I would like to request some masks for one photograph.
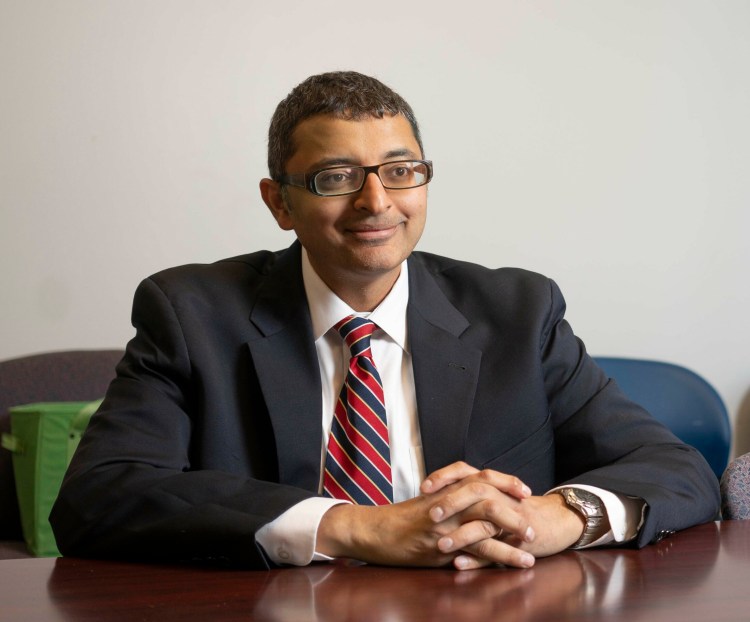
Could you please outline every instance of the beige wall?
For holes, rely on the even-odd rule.
[[[0,359],[48,349],[122,346],[131,335],[129,309],[133,290],[143,276],[172,264],[211,260],[256,249],[285,247],[292,239],[277,229],[258,197],[257,182],[265,173],[265,131],[275,104],[303,77],[326,69],[353,68],[379,76],[411,101],[422,123],[428,154],[436,163],[436,178],[430,189],[430,220],[420,248],[496,266],[519,265],[553,276],[567,295],[570,321],[593,353],[650,357],[684,364],[711,380],[726,401],[738,431],[737,451],[750,451],[750,185],[750,4],[742,0],[526,1],[368,3],[153,0],[2,0],[0,7]]]

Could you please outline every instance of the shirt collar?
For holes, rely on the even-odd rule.
[[[390,291],[380,304],[372,312],[366,313],[355,312],[328,287],[317,274],[311,265],[306,250],[302,248],[302,275],[312,321],[313,335],[316,341],[328,332],[338,321],[352,314],[370,319],[404,350],[408,352],[406,340],[406,311],[409,293],[408,282],[408,265],[405,260],[401,265],[400,274]]]

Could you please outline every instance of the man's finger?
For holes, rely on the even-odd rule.
[[[434,472],[428,476],[421,485],[421,491],[426,494],[433,494],[453,484],[470,478],[489,485],[518,499],[525,499],[532,495],[532,491],[517,477],[489,469],[479,470],[463,462],[457,462]]]
[[[428,511],[430,519],[435,523],[443,523],[450,529],[464,529],[464,525],[472,523],[492,525],[493,531],[485,533],[476,533],[475,529],[465,528],[466,538],[470,534],[478,540],[490,536],[494,536],[501,531],[517,536],[521,541],[530,542],[534,540],[535,534],[526,517],[517,511],[519,500],[491,486],[472,479],[468,479],[455,485],[443,493],[435,496],[435,500]],[[461,548],[470,541],[461,541]]]
[[[531,568],[535,562],[535,558],[529,553],[513,547],[504,542],[489,538],[464,549],[462,553],[455,558],[453,563],[455,567],[462,570],[480,567],[490,564],[499,564],[519,568]]]
[[[469,476],[479,472],[480,471],[464,462],[455,462],[432,473],[423,481],[420,487],[421,491],[426,494],[434,493],[448,486]]]
[[[477,543],[490,538],[507,542],[511,540],[518,543],[532,543],[536,535],[532,527],[511,512],[506,518],[496,518],[489,520],[482,515],[474,520],[464,516],[460,525],[441,536],[438,542],[438,547],[441,552],[448,553],[463,550]]]

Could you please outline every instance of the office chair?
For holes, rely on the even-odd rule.
[[[89,401],[103,397],[110,381],[115,377],[115,367],[124,354],[123,350],[80,350],[43,353],[0,361],[0,433],[10,432],[10,417],[8,411],[10,407],[29,403],[51,401]],[[0,559],[23,555],[24,545],[10,451],[0,450]]]
[[[729,520],[744,519],[750,519],[750,453],[746,453],[732,461],[723,474],[720,484],[722,503],[722,517]]]
[[[647,410],[684,442],[698,449],[706,459],[718,478],[722,476],[728,462],[731,440],[731,429],[726,407],[715,389],[699,375],[683,367],[669,363],[636,359],[605,357],[594,357],[595,362],[615,381],[627,396]]]

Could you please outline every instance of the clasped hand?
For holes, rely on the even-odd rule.
[[[432,473],[422,483],[419,496],[397,504],[381,506],[336,505],[325,514],[319,526],[316,550],[333,557],[349,557],[376,564],[411,566],[442,566],[452,564],[459,569],[470,569],[495,564],[524,568],[532,567],[536,557],[551,555],[567,548],[579,538],[583,529],[583,519],[567,506],[560,495],[533,496],[529,488],[516,477],[491,470],[479,470],[463,462],[457,462]]]

